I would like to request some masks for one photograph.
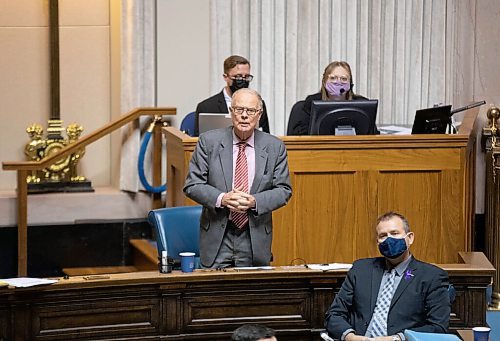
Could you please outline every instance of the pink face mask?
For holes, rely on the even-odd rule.
[[[325,83],[325,88],[329,95],[330,96],[344,96],[350,89],[350,84],[348,83],[330,82]]]

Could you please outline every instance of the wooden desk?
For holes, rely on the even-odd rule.
[[[461,340],[468,341],[474,341],[473,334],[472,330],[468,329],[463,329],[465,330],[458,330],[458,335],[463,339]]]
[[[458,333],[460,337],[461,337],[463,341],[474,341],[474,338],[473,331],[469,329],[466,329],[462,330],[458,330]],[[491,341],[491,333],[490,336],[489,340]]]
[[[295,258],[301,258],[311,263],[351,262],[356,259],[378,255],[374,238],[374,223],[379,215],[392,209],[401,212],[407,217],[416,236],[412,250],[419,259],[435,263],[458,263],[458,251],[472,251],[475,187],[475,144],[474,125],[479,109],[475,108],[467,111],[457,135],[353,136],[287,136],[282,138],[286,145],[293,189],[293,195],[288,205],[274,212],[273,251],[275,265],[289,265]],[[184,196],[182,191],[190,159],[198,139],[192,138],[172,127],[165,127],[163,131],[167,140],[167,206],[178,206],[195,204]]]
[[[198,271],[188,274],[177,272],[170,274],[162,274],[155,272],[145,272],[122,274],[110,274],[107,279],[86,280],[79,275],[66,280],[62,279],[54,285],[29,288],[0,288],[0,339],[11,340],[93,340],[97,339],[144,340],[148,339],[183,340],[228,340],[232,331],[244,323],[261,323],[276,329],[280,340],[319,340],[319,331],[323,328],[324,314],[340,287],[346,274],[346,270],[323,272],[299,267],[281,267],[267,271]],[[485,324],[486,314],[485,288],[490,282],[494,270],[483,254],[462,254],[463,263],[442,265],[449,273],[457,291],[457,297],[452,309],[451,329],[462,329]]]

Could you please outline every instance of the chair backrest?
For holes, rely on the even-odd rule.
[[[180,207],[172,207],[157,209],[150,211],[148,215],[148,221],[154,227],[156,236],[158,253],[160,256],[162,251],[166,250],[169,257],[178,260],[180,259],[179,252],[195,252],[195,257],[199,257],[199,224],[202,206],[182,206]]]
[[[290,114],[287,127],[287,135],[299,135],[299,131],[296,131],[296,127],[298,123],[305,120],[307,116],[303,109],[304,104],[305,100],[302,100],[295,103],[292,108]],[[307,135],[309,133],[307,132],[302,132],[303,135]]]
[[[189,112],[183,119],[180,126],[180,130],[183,131],[190,136],[194,136],[195,130],[195,112]]]

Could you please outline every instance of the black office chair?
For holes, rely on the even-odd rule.
[[[154,227],[157,243],[158,254],[161,255],[162,251],[166,250],[169,258],[170,256],[174,261],[174,267],[180,265],[180,258],[179,253],[184,252],[195,252],[195,257],[199,257],[199,233],[200,225],[199,225],[202,206],[183,206],[179,207],[172,207],[157,209],[150,211],[148,215],[148,221]]]
[[[299,123],[307,121],[307,125],[309,120],[309,115],[304,112],[303,108],[305,100],[302,100],[295,103],[292,108],[290,114],[287,127],[287,136],[296,135],[307,135],[309,131],[299,131],[298,127]]]

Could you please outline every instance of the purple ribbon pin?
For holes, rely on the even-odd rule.
[[[411,269],[409,269],[405,271],[404,275],[404,279],[406,280],[410,280],[411,277],[414,277],[414,274],[413,274]]]

